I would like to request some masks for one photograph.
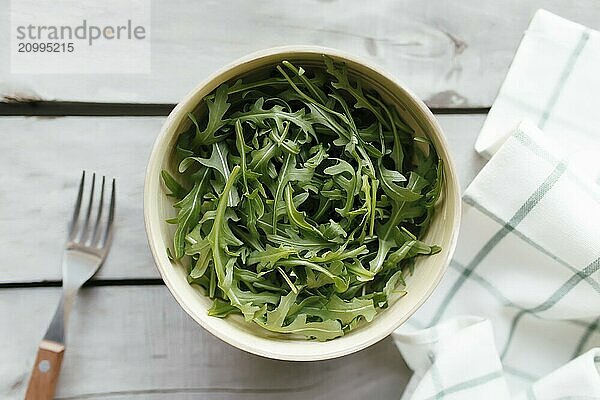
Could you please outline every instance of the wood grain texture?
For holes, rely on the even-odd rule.
[[[152,0],[152,73],[145,75],[47,75],[11,74],[7,53],[0,63],[0,98],[6,101],[39,99],[102,102],[174,103],[216,69],[250,52],[274,46],[294,44],[309,44],[327,46],[350,52],[382,66],[403,81],[432,107],[485,107],[491,104],[505,75],[521,37],[535,11],[543,8],[596,29],[600,28],[600,4],[595,0],[581,0],[574,2],[559,0],[482,1],[474,0],[440,0],[425,2],[418,0],[381,0],[376,2],[356,0],[305,0],[290,2],[270,0],[259,3],[240,0],[222,2],[212,1],[177,0],[168,2]],[[0,26],[10,26],[8,0],[0,0]],[[0,32],[0,48],[8,49],[9,29]]]
[[[398,398],[408,380],[409,372],[390,338],[356,354],[329,361],[300,363],[276,361],[254,356],[229,346],[201,328],[179,307],[164,286],[141,287],[140,286],[83,288],[75,306],[67,336],[67,349],[56,395],[56,399],[174,399],[179,400],[196,398],[211,399],[329,399],[334,392],[337,398],[358,399],[385,399]],[[4,345],[0,373],[0,399],[22,399],[35,354],[36,346],[59,298],[59,289],[54,288],[0,289],[0,339]]]
[[[0,283],[36,282],[50,280],[61,280],[60,261],[67,223],[76,194],[81,168],[116,178],[118,199],[114,241],[108,258],[96,277],[102,279],[159,278],[148,248],[143,223],[142,191],[146,162],[154,139],[164,119],[160,117],[82,117],[44,118],[0,117],[0,130],[4,138],[0,143],[0,167],[3,172],[0,176],[0,238],[4,251],[0,252]],[[484,120],[485,115],[439,115],[439,119],[446,134],[457,167],[459,179],[463,186],[471,181],[483,163],[473,150],[474,141]]]
[[[53,400],[59,376],[65,348],[64,345],[50,341],[42,340],[38,350],[36,358],[33,364],[29,382],[25,396],[25,400]]]

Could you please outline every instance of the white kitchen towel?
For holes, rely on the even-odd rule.
[[[584,399],[600,399],[600,376],[593,357],[600,356],[600,350],[595,350],[584,356],[585,360],[565,367],[534,385],[540,378],[600,344],[600,193],[595,186],[569,168],[569,160],[561,158],[559,151],[544,140],[542,131],[530,124],[522,123],[500,148],[467,189],[463,198],[463,216],[459,245],[447,274],[436,292],[411,320],[409,325],[395,332],[394,339],[415,375],[404,398],[413,400],[450,398],[459,399],[479,399],[485,392],[490,399],[507,399],[507,393],[527,392],[527,399],[579,398]],[[570,381],[562,373],[581,376],[580,381],[559,385],[564,393],[550,398],[546,395],[555,382]],[[443,319],[462,314],[475,315],[480,317],[461,317],[439,324]]]
[[[403,334],[395,333],[394,337],[402,351],[408,365],[415,373],[401,399],[450,399],[463,400],[467,399],[504,400],[511,399],[506,379],[495,344],[490,321],[475,317],[455,317],[432,328]],[[547,399],[576,400],[594,400],[600,398],[600,377],[596,366],[600,358],[600,350],[592,349],[530,385],[518,395],[511,397],[516,400]]]
[[[440,287],[410,321],[394,333],[394,338],[407,363],[416,372],[402,399],[600,399],[600,350],[593,347],[600,346],[600,190],[595,180],[600,159],[600,123],[596,127],[596,138],[592,139],[592,125],[579,120],[589,118],[600,122],[599,112],[588,108],[574,117],[564,111],[574,95],[570,86],[576,82],[583,90],[585,75],[590,75],[590,81],[599,83],[596,70],[575,68],[589,45],[598,46],[599,34],[539,10],[524,38],[499,97],[505,103],[497,109],[495,103],[489,116],[478,142],[478,150],[492,157],[464,193],[461,232],[455,256]],[[566,47],[567,39],[554,46],[549,42],[562,36],[559,29],[562,24],[570,39],[575,28],[584,33],[585,43],[574,42],[577,52]],[[568,53],[577,55],[559,75],[534,69],[553,69]],[[541,112],[535,106],[543,95],[533,89],[555,87]],[[520,83],[520,104],[510,97]],[[580,92],[585,96],[593,103],[591,92]],[[529,63],[527,73],[520,70]],[[526,110],[520,113],[519,104]]]
[[[488,158],[494,154],[508,136],[522,120],[529,120],[543,130],[546,135],[568,152],[578,151],[591,143],[598,145],[600,141],[600,112],[598,112],[598,94],[600,90],[600,33],[583,26],[540,9],[533,18],[519,46],[503,85],[501,87],[482,129],[475,146],[476,151]]]

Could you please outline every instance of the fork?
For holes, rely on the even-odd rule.
[[[104,202],[106,177],[102,176],[98,205],[93,204],[96,190],[96,173],[92,175],[91,184],[85,213],[80,216],[85,184],[85,170],[81,177],[78,193],[69,227],[62,260],[62,295],[54,316],[39,347],[24,400],[44,400],[53,398],[65,349],[65,332],[71,310],[77,293],[81,286],[95,274],[103,263],[108,253],[112,238],[115,209],[115,180],[112,179],[107,216],[103,215],[106,207]]]

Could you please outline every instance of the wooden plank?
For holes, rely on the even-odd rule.
[[[126,118],[37,118],[7,117],[0,120],[0,128],[4,138],[0,143],[0,164],[4,172],[0,177],[0,239],[4,245],[4,251],[0,252],[0,282],[16,282],[60,279],[60,263],[67,224],[73,206],[82,169],[117,178],[117,213],[114,242],[107,261],[98,274],[100,278],[158,277],[147,246],[143,222],[142,194],[145,165],[154,139],[164,119],[160,117]]]
[[[115,239],[109,257],[96,277],[104,279],[158,278],[157,272],[147,246],[142,213],[142,193],[145,165],[154,139],[163,121],[164,117],[86,117],[40,118],[0,117],[0,129],[4,138],[0,143],[0,167],[3,172],[0,176],[0,241],[4,246],[0,256],[0,283],[33,282],[48,280],[60,280],[61,247],[64,242],[66,227],[82,168],[115,177],[117,181],[117,214]],[[484,115],[440,115],[439,119],[446,133],[457,167],[460,180],[463,184],[470,182],[483,163],[473,150],[474,141],[484,119]]]
[[[486,115],[436,115],[442,127],[447,139],[449,150],[456,167],[460,185],[463,191],[485,164],[485,160],[474,151],[474,147],[475,141],[483,125]]]
[[[187,316],[163,286],[84,288],[76,304],[68,332],[66,352],[56,394],[57,399],[188,399],[200,397],[204,399],[329,399],[334,392],[337,398],[398,398],[408,380],[409,372],[390,338],[356,354],[329,361],[300,363],[275,361],[255,356],[229,346],[206,331]],[[50,319],[59,294],[59,288],[0,289],[0,342],[4,343],[0,367],[0,399],[22,399],[37,346]]]
[[[288,44],[309,44],[327,46],[353,53],[382,66],[397,76],[433,107],[486,107],[490,105],[506,73],[522,34],[534,12],[541,7],[596,29],[600,28],[600,4],[595,0],[568,2],[560,0],[524,0],[511,2],[467,0],[460,1],[440,0],[425,4],[419,0],[384,0],[376,2],[330,0],[285,2],[270,0],[258,4],[242,0],[219,2],[181,0],[176,3],[152,1],[152,13],[155,17],[150,28],[152,39],[152,73],[144,75],[110,75],[110,79],[103,75],[33,75],[11,74],[8,62],[0,63],[0,100],[29,99],[110,102],[174,103],[210,73],[239,57],[256,50]],[[10,26],[7,5],[0,14],[0,26]],[[8,49],[10,30],[0,30],[0,42]]]

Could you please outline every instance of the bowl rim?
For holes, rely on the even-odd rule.
[[[167,117],[154,141],[146,167],[143,194],[143,206],[144,222],[147,239],[155,264],[170,293],[187,314],[213,335],[232,346],[253,354],[273,359],[292,361],[313,361],[331,359],[354,353],[375,344],[388,336],[411,317],[431,295],[438,286],[446,271],[456,248],[461,216],[460,188],[454,162],[449,153],[446,139],[442,129],[434,115],[424,102],[409,89],[398,79],[374,63],[339,50],[326,47],[307,45],[290,45],[269,48],[250,53],[224,66],[208,76],[182,98]],[[298,354],[291,355],[252,345],[240,340],[233,335],[218,329],[210,323],[208,314],[204,315],[193,310],[174,287],[172,276],[167,273],[165,264],[172,268],[171,261],[159,254],[159,247],[166,244],[160,238],[160,225],[164,221],[157,221],[151,218],[151,209],[150,198],[157,188],[152,186],[153,165],[162,164],[162,160],[158,157],[159,150],[175,131],[170,134],[174,122],[180,121],[196,94],[208,85],[212,84],[228,71],[243,64],[263,58],[291,53],[299,53],[322,54],[361,65],[393,83],[408,96],[419,112],[425,116],[434,129],[427,133],[435,136],[439,144],[435,149],[444,158],[445,185],[451,185],[454,193],[452,212],[454,220],[446,257],[439,260],[436,276],[432,278],[432,283],[409,311],[385,329],[373,332],[368,339],[336,351],[324,352],[305,356]],[[368,325],[360,329],[367,330]]]

